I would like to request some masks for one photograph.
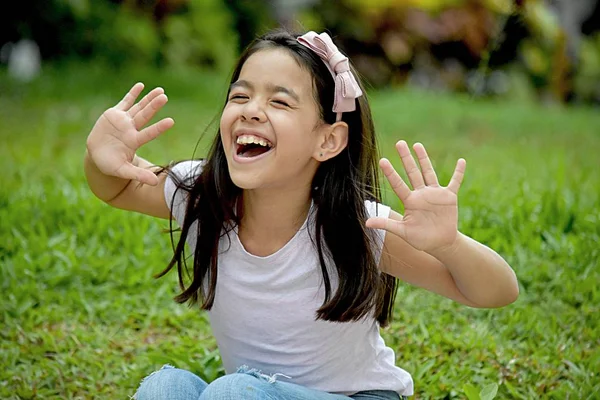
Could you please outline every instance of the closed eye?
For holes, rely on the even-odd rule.
[[[289,104],[287,102],[280,100],[273,100],[274,103],[282,105],[286,107],[289,107]]]
[[[235,100],[243,100],[248,99],[248,96],[236,94],[236,95],[229,96],[231,97],[229,99],[230,101]]]

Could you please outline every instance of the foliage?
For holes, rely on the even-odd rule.
[[[517,71],[528,78],[519,82],[538,91],[540,98],[557,102],[576,100],[582,102],[600,102],[600,91],[596,85],[580,85],[579,81],[591,82],[594,78],[600,81],[600,71],[591,60],[600,58],[592,36],[570,37],[566,34],[573,29],[562,26],[557,15],[545,1],[486,0],[482,1],[456,0],[343,0],[336,2],[322,1],[303,13],[301,20],[310,29],[329,29],[368,81],[378,87],[407,83],[439,91],[462,91],[475,94],[511,97],[516,89],[509,74]]]
[[[101,61],[107,61],[114,65],[123,65],[133,59],[146,64],[155,64],[162,43],[154,22],[148,14],[127,5],[107,7],[101,2],[94,2],[90,8],[90,12],[80,23],[85,24],[88,20],[95,21],[98,28],[94,31],[93,36],[88,38],[93,56]],[[64,34],[73,35],[74,31]],[[103,12],[98,14],[95,12]]]
[[[165,112],[177,121],[174,129],[144,149],[141,155],[159,163],[190,157],[194,143],[223,103],[226,77],[212,73],[182,72],[176,75],[137,69],[118,72],[118,79],[106,80],[105,68],[95,66],[61,69],[46,66],[43,77],[26,88],[9,81],[0,69],[1,167],[4,175],[0,187],[0,315],[0,398],[125,398],[133,393],[142,378],[166,362],[191,370],[211,381],[224,372],[204,313],[175,304],[171,298],[177,293],[175,276],[153,279],[169,260],[170,251],[166,222],[110,208],[94,198],[86,186],[81,165],[87,132],[103,109],[115,103],[135,80],[165,87],[170,100]],[[600,118],[595,110],[580,108],[546,108],[521,102],[476,101],[463,96],[404,91],[370,93],[383,154],[398,163],[392,145],[398,138],[425,143],[443,182],[447,182],[457,157],[467,158],[467,175],[460,196],[460,230],[497,250],[512,264],[520,280],[521,296],[515,304],[499,310],[470,309],[403,283],[398,292],[394,323],[382,335],[395,352],[398,364],[415,376],[417,399],[491,398],[497,384],[497,398],[528,399],[596,398],[600,392],[597,373],[600,369],[600,329],[597,317],[600,309],[600,216],[600,180],[597,161]],[[387,201],[398,210],[402,208],[387,191]],[[202,155],[205,142],[197,150]]]
[[[219,71],[231,66],[236,56],[237,37],[233,29],[233,18],[227,11],[220,0],[194,0],[189,3],[186,13],[168,15],[164,22],[164,34],[166,38],[164,56],[170,65],[200,65],[212,67]]]
[[[594,102],[600,104],[600,33],[591,37],[584,39],[581,45],[581,54],[579,67],[574,82],[575,90],[584,101]]]
[[[381,87],[406,83],[439,91],[458,91],[511,98],[525,85],[528,91],[545,100],[600,103],[600,69],[596,60],[600,59],[600,50],[594,36],[583,36],[581,46],[578,39],[569,37],[546,2],[539,0],[374,0],[304,1],[300,2],[255,0],[187,0],[165,1],[103,0],[33,0],[27,3],[18,1],[0,15],[0,44],[28,37],[38,43],[45,60],[91,59],[119,67],[134,62],[149,65],[179,67],[200,66],[222,71],[230,68],[237,53],[255,37],[279,24],[292,25],[294,20],[301,29],[328,30],[336,37],[336,43],[352,57],[353,62],[371,85]]]
[[[480,391],[474,386],[470,384],[466,384],[463,388],[468,400],[491,400],[495,398],[498,390],[498,385],[494,383],[486,386]]]
[[[91,59],[119,66],[134,61],[142,64],[159,65],[166,62],[176,66],[182,64],[213,67],[217,70],[231,66],[235,54],[238,38],[233,27],[233,18],[221,0],[191,0],[179,2],[145,2],[110,0],[35,0],[32,7],[20,7],[5,11],[15,14],[7,22],[8,38],[3,38],[0,30],[0,45],[4,39],[30,38],[38,43],[45,59],[62,59],[66,58]]]

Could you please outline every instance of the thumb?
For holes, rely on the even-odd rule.
[[[130,163],[126,163],[121,166],[117,172],[119,177],[126,179],[134,180],[144,184],[155,186],[158,184],[158,177],[150,170],[138,167]]]
[[[396,235],[402,238],[405,238],[405,227],[403,221],[398,221],[390,218],[378,217],[373,217],[366,220],[366,228],[377,229],[381,229]]]

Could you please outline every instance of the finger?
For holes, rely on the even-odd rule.
[[[138,82],[133,86],[125,96],[115,107],[120,110],[125,111],[129,110],[133,104],[144,88],[144,83]]]
[[[128,112],[131,117],[135,117],[138,112],[143,109],[155,98],[160,95],[164,93],[164,88],[157,87],[149,93],[139,102],[134,105]]]
[[[417,156],[426,185],[431,186],[439,186],[438,179],[429,157],[426,151],[424,146],[420,143],[416,143],[413,147]]]
[[[383,172],[391,186],[394,191],[403,203],[410,195],[411,191],[404,181],[396,171],[388,159],[382,158],[380,161],[380,166]]]
[[[134,122],[136,129],[139,129],[149,122],[160,109],[168,102],[168,97],[164,94],[160,94],[152,100],[142,109],[136,114],[134,118]]]
[[[407,144],[403,139],[396,144],[396,147],[402,160],[402,162],[407,173],[408,177],[413,189],[417,189],[421,188],[425,186],[422,174],[417,165],[413,157]]]
[[[128,179],[137,181],[141,183],[147,184],[155,187],[158,183],[158,177],[154,173],[147,169],[137,167],[130,163],[126,163],[121,166],[117,172],[118,176],[124,179]]]
[[[377,229],[383,229],[404,239],[405,237],[405,229],[404,225],[402,221],[398,221],[390,218],[378,217],[373,217],[366,220],[366,228]]]
[[[449,189],[457,195],[463,180],[466,167],[466,160],[461,158],[457,162],[455,170],[451,179],[448,185],[448,189]]]
[[[162,133],[171,128],[174,124],[174,120],[171,118],[166,118],[146,128],[139,132],[137,136],[138,142],[138,148],[147,143],[153,140],[157,137]]]

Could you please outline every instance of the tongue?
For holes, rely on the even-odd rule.
[[[269,148],[258,145],[247,145],[242,151],[240,154],[243,157],[245,157],[249,158],[258,156],[268,151],[268,149]]]

